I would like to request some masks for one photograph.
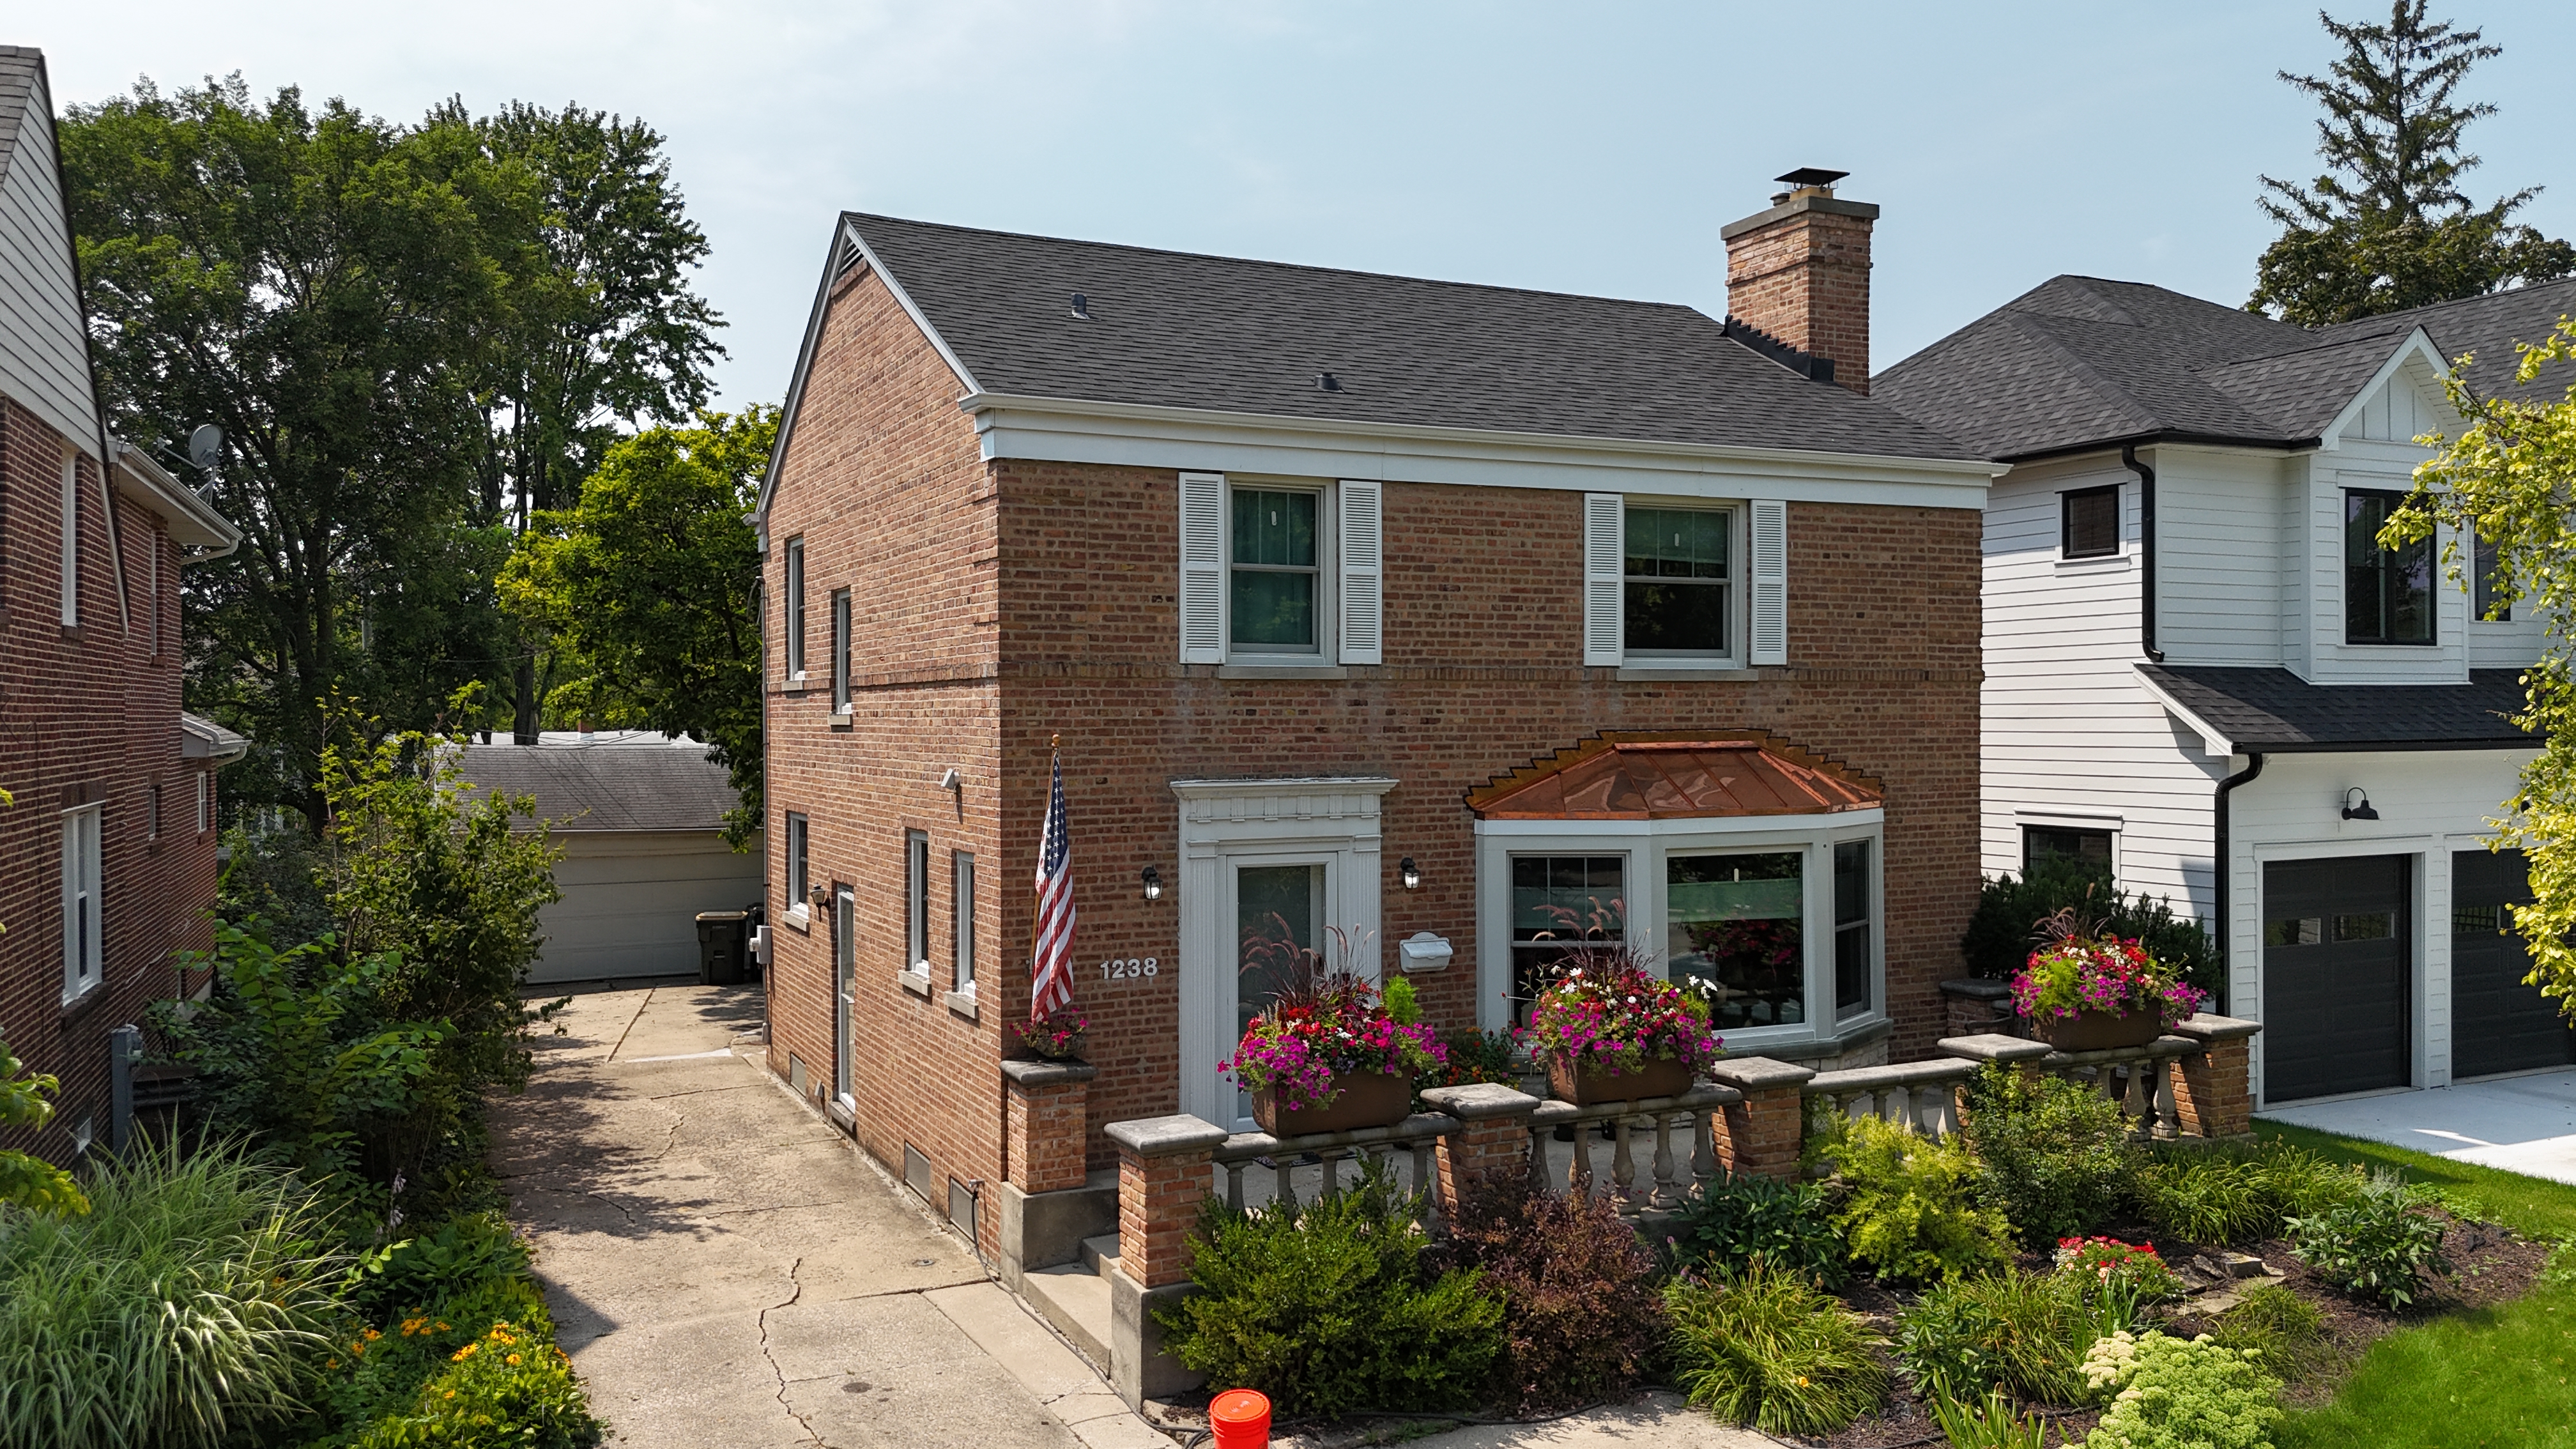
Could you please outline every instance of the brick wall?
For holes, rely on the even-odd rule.
[[[0,398],[0,784],[17,802],[0,810],[0,1037],[34,1071],[63,1079],[55,1125],[40,1135],[0,1132],[0,1144],[67,1159],[74,1129],[86,1118],[102,1143],[109,1130],[107,1034],[120,1024],[142,1024],[148,1004],[181,991],[170,953],[212,944],[204,914],[214,894],[214,839],[196,830],[196,769],[180,756],[178,555],[157,516],[117,499],[113,554],[94,461],[84,454],[80,466],[80,627],[60,625],[59,507],[61,436],[22,407]],[[101,986],[67,1008],[62,1001],[61,817],[67,803],[101,800],[104,964]],[[149,832],[152,789],[161,788],[161,833]],[[153,653],[153,609],[160,615],[160,653]],[[120,554],[127,619],[118,616]],[[157,602],[153,590],[154,554],[160,563]]]
[[[1475,1016],[1474,868],[1465,790],[1603,729],[1764,730],[1884,783],[1888,994],[1900,1055],[1922,1052],[1942,1028],[1938,980],[1959,971],[1956,944],[1976,892],[1979,515],[1973,510],[1798,504],[1790,510],[1792,668],[1753,671],[1741,682],[1636,682],[1581,665],[1578,493],[1395,483],[1384,493],[1386,661],[1334,681],[1232,679],[1177,661],[1177,474],[1163,469],[981,460],[956,380],[869,275],[839,284],[769,516],[771,619],[786,620],[775,554],[791,536],[806,539],[809,691],[785,684],[783,640],[770,640],[769,849],[784,851],[783,811],[810,813],[814,880],[857,886],[855,1132],[885,1162],[919,1148],[941,1178],[1002,1180],[1001,1030],[1027,1007],[1031,891],[1051,737],[1060,736],[1075,827],[1078,998],[1092,1017],[1092,1164],[1114,1160],[1098,1126],[1178,1108],[1178,913],[1173,899],[1142,901],[1138,873],[1150,864],[1177,885],[1178,809],[1167,782],[1186,776],[1386,774],[1381,940],[1432,930],[1453,941],[1453,966],[1418,983],[1435,1018],[1463,1024]],[[975,1020],[900,987],[904,831],[930,837],[933,979],[947,985],[950,850],[977,855],[981,1008]],[[833,1057],[830,931],[821,918],[807,931],[781,924],[772,975],[772,1068],[804,1061],[816,1096],[828,1095]],[[841,586],[854,589],[856,707],[846,730],[830,727],[827,598]],[[1100,958],[1155,956],[1158,975],[1102,982]],[[1407,854],[1425,871],[1417,893],[1393,879]],[[952,765],[965,781],[955,798],[936,785]]]

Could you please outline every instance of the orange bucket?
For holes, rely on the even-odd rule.
[[[1270,1441],[1271,1405],[1265,1396],[1256,1391],[1236,1388],[1217,1395],[1209,1407],[1214,1449],[1266,1449]]]

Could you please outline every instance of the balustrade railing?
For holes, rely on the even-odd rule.
[[[1332,1196],[1344,1190],[1343,1167],[1368,1162],[1391,1165],[1400,1155],[1407,1169],[1399,1174],[1408,1190],[1421,1194],[1425,1203],[1423,1227],[1437,1232],[1439,1207],[1434,1164],[1440,1139],[1463,1128],[1458,1118],[1438,1113],[1419,1113],[1386,1127],[1342,1132],[1280,1136],[1259,1132],[1233,1134],[1211,1152],[1211,1162],[1222,1179],[1223,1198],[1237,1211],[1281,1202],[1293,1209],[1300,1201],[1298,1179],[1308,1177],[1307,1199]],[[1268,1179],[1255,1178],[1247,1194],[1247,1174],[1257,1167]]]
[[[1530,1114],[1528,1164],[1534,1190],[1590,1193],[1605,1175],[1605,1190],[1615,1195],[1623,1210],[1634,1215],[1677,1208],[1694,1184],[1719,1174],[1712,1115],[1742,1100],[1742,1094],[1732,1087],[1701,1083],[1675,1096],[1585,1105],[1553,1100],[1539,1103]],[[1641,1187],[1637,1149],[1641,1136],[1651,1137],[1650,1179]],[[1609,1151],[1606,1175],[1598,1159],[1605,1129]],[[1557,1166],[1557,1147],[1564,1147],[1562,1167]],[[1555,1141],[1567,1127],[1570,1142]]]

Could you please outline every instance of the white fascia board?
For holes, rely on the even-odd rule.
[[[2320,436],[2319,451],[2338,451],[2343,431],[2359,418],[2368,401],[2392,380],[2410,359],[2421,357],[2430,366],[2437,377],[2447,374],[2452,364],[2440,354],[2424,328],[2418,325],[2379,367],[2368,382],[2355,392]]]
[[[2174,699],[2157,685],[2141,668],[2135,673],[2139,683],[2163,708],[2188,729],[2202,736],[2204,753],[2213,758],[2226,758],[2240,752],[2226,735]]]
[[[183,562],[198,562],[223,557],[239,547],[241,532],[193,490],[180,483],[144,453],[121,440],[116,440],[116,493],[163,518],[174,541],[202,551],[183,557]]]
[[[1683,837],[1765,835],[1806,838],[1825,833],[1881,827],[1885,821],[1883,807],[1842,811],[1717,817],[1673,817],[1649,819],[1477,819],[1472,833],[1485,837],[1560,840],[1570,838],[1637,840]]]
[[[974,416],[985,460],[1010,459],[1274,475],[1730,498],[1757,496],[1798,501],[1982,509],[1988,485],[2007,465],[1985,462],[1574,437],[1400,424],[1348,422],[1102,402],[975,393],[960,400],[960,409]]]

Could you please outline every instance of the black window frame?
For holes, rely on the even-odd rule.
[[[786,672],[792,677],[803,674],[807,663],[805,633],[807,626],[805,590],[805,542],[800,536],[786,540],[784,546],[783,589],[786,594]]]
[[[2407,648],[2438,647],[2439,578],[2434,567],[2432,537],[2424,538],[2399,551],[2376,546],[2377,529],[2408,495],[2400,491],[2360,488],[2345,488],[2343,513],[2344,643],[2349,646]],[[2389,582],[2406,569],[2409,558],[2419,560],[2423,578],[2421,613],[2424,633],[2422,638],[2385,638],[2395,614],[2388,591]],[[2379,515],[2379,524],[2370,528],[2375,558],[2370,566],[2354,563],[2355,504],[2360,500],[2375,500],[2387,505]],[[2359,599],[2356,581],[2366,568],[2376,575],[2377,585],[2373,590],[2381,637],[2358,636],[2355,627]]]
[[[2123,520],[2121,516],[2121,487],[2116,484],[2061,491],[2061,559],[2076,560],[2116,557],[2122,552]],[[2076,513],[2079,502],[2105,498],[2110,502],[2109,533],[2107,542],[2093,547],[2078,546]]]
[[[2498,593],[2494,577],[2497,565],[2497,543],[2473,533],[2473,599],[2475,620],[2493,622],[2511,622],[2513,617],[2510,602],[2499,609],[2496,604]]]
[[[2105,873],[2116,873],[2118,858],[2118,831],[2104,827],[2090,827],[2024,824],[2022,828],[2022,869],[2025,877],[2042,861],[2037,847],[2042,836],[2068,837],[2081,842],[2099,841],[2103,850],[2099,862],[2092,862],[2081,848],[2073,852],[2051,851],[2049,859],[2075,859],[2078,863],[2097,863]]]

